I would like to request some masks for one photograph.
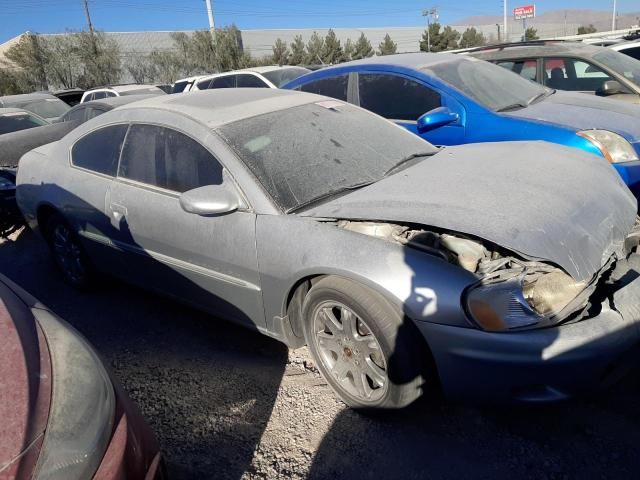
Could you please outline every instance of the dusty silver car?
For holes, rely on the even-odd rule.
[[[636,222],[637,203],[608,162],[575,149],[539,142],[466,145],[440,150],[402,128],[357,106],[307,93],[267,89],[232,89],[154,98],[126,105],[86,122],[58,142],[38,148],[22,157],[18,173],[18,203],[29,224],[42,230],[64,279],[80,287],[88,286],[94,273],[104,272],[253,328],[295,348],[307,344],[325,378],[346,403],[355,407],[395,408],[405,406],[433,387],[452,397],[491,401],[544,402],[561,400],[606,384],[635,362],[629,359],[640,339],[640,286],[637,249],[640,235]]]

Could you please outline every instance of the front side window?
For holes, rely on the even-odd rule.
[[[98,116],[106,112],[107,111],[101,108],[92,107],[87,109],[87,120],[89,120]]]
[[[237,76],[237,88],[268,88],[268,85],[256,76],[247,74],[242,74]]]
[[[304,92],[312,93],[332,97],[343,101],[347,101],[348,78],[348,74],[317,80],[310,82],[301,86],[300,90]]]
[[[360,106],[388,119],[414,121],[426,112],[441,106],[441,97],[439,93],[415,81],[400,76],[384,74],[367,74],[358,74],[358,83],[360,99]]]
[[[594,92],[603,86],[604,81],[613,80],[608,74],[598,67],[581,59],[569,58],[548,58],[544,60],[545,83],[548,87],[561,90],[590,92]]]
[[[103,91],[97,91],[99,92],[94,92],[94,94],[93,99],[96,100],[106,98],[107,94],[107,92]]]
[[[98,130],[94,131],[83,137],[75,143],[72,149],[72,165],[106,175],[115,176],[116,174],[119,158],[128,125],[115,125],[102,128]]]
[[[150,125],[132,125],[124,146],[118,176],[161,188],[181,193],[203,186],[222,183],[222,167],[212,155],[200,144],[186,135],[171,129]]]

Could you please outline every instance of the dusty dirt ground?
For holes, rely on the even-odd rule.
[[[278,342],[221,321],[155,295],[110,280],[93,293],[79,293],[63,283],[54,270],[41,238],[24,230],[0,244],[0,271],[21,285],[82,332],[91,341],[139,407],[159,439],[172,479],[250,479],[254,478],[453,479],[467,478],[490,479],[605,479],[638,478],[640,470],[640,382],[632,377],[605,396],[544,408],[493,409],[449,404],[441,401],[423,401],[400,413],[372,418],[353,412],[338,401],[315,369],[305,348],[291,353]]]

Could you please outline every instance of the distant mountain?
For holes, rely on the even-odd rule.
[[[583,9],[568,10],[558,10],[548,11],[538,16],[534,19],[527,19],[528,25],[545,24],[559,24],[564,23],[586,25],[592,24],[600,31],[610,30],[611,26],[611,11],[603,11]],[[490,25],[503,22],[502,16],[470,16],[450,23],[453,25]],[[632,13],[619,13],[617,20],[617,28],[626,28],[639,24],[640,11]],[[512,15],[510,15],[508,20],[512,21]]]

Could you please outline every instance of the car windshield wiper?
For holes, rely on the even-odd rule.
[[[286,211],[286,213],[291,213],[307,208],[320,202],[326,201],[332,198],[343,195],[375,183],[375,181],[368,181],[345,187],[338,188],[338,189],[330,191],[317,197],[313,198],[294,207]]]
[[[516,110],[528,107],[528,103],[524,103],[520,102],[521,103],[514,103],[501,108],[496,110],[496,112],[504,112]]]
[[[534,96],[530,99],[527,102],[527,106],[531,105],[554,93],[554,91],[544,91]]]
[[[383,177],[386,177],[392,173],[396,171],[403,165],[409,162],[414,159],[418,158],[431,156],[439,152],[438,150],[431,152],[421,152],[412,154],[405,157],[401,159],[386,171],[384,172]]]

